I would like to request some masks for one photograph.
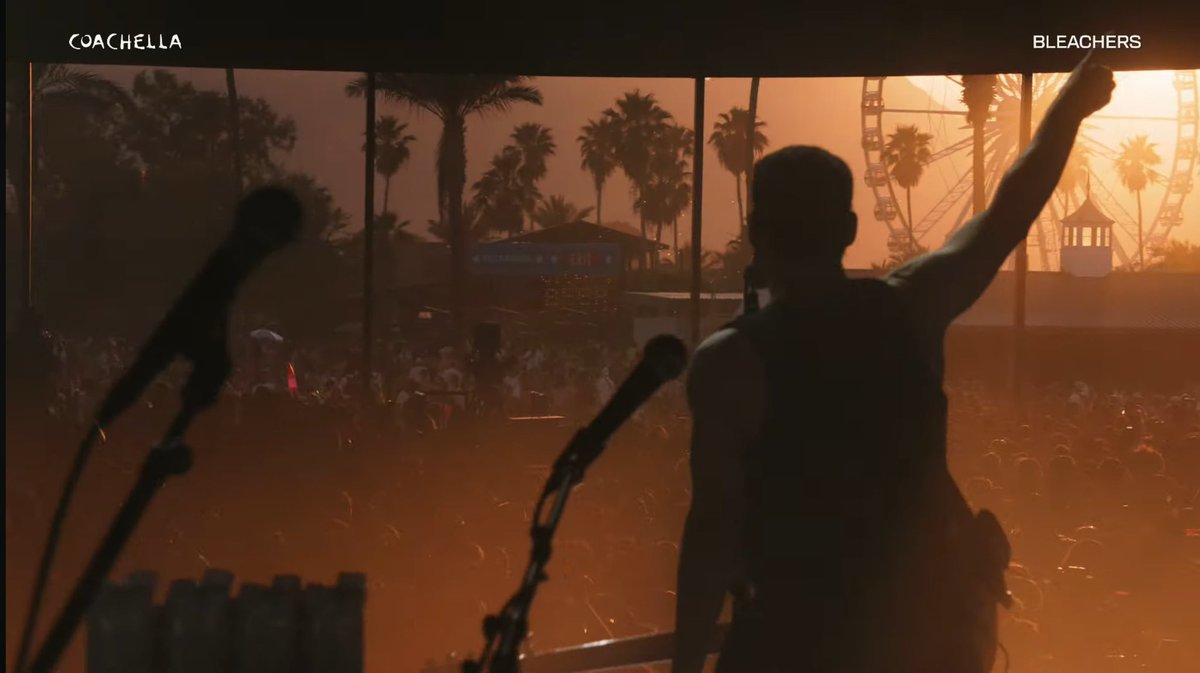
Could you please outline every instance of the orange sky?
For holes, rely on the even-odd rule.
[[[544,195],[562,194],[579,206],[595,204],[590,178],[581,168],[576,138],[580,127],[628,90],[652,91],[666,109],[690,128],[693,109],[693,83],[686,79],[538,78],[536,82],[546,98],[543,107],[521,105],[506,114],[468,122],[468,182],[474,183],[517,123],[538,122],[550,127],[560,148],[541,187]],[[268,71],[238,71],[239,93],[263,98],[297,122],[298,142],[287,163],[314,175],[333,192],[337,204],[361,222],[363,175],[361,144],[363,121],[362,101],[342,94],[351,73]],[[847,160],[857,179],[855,205],[861,220],[859,240],[847,254],[846,265],[859,268],[886,257],[886,229],[872,215],[874,203],[861,178],[866,168],[861,146],[861,78],[770,79],[761,84],[759,113],[773,148],[796,143],[823,145]],[[393,179],[391,208],[419,228],[436,214],[434,156],[440,126],[432,115],[415,113],[402,106],[380,102],[379,112],[407,121],[416,138],[410,162]],[[719,248],[735,233],[737,220],[733,177],[719,167],[711,147],[705,156],[704,246]],[[1141,75],[1118,74],[1127,84],[1110,107],[1123,114],[1174,115],[1173,91]],[[884,93],[887,106],[925,109],[960,106],[927,78],[890,78]],[[706,107],[706,125],[734,105],[746,106],[749,86],[746,79],[710,79]],[[617,175],[605,190],[604,219],[636,222],[627,180]],[[1097,133],[1113,145],[1134,132],[1162,135],[1173,148],[1173,125],[1167,133],[1160,122],[1107,122]],[[947,190],[946,168],[938,168],[913,192],[914,211],[926,210]],[[1193,194],[1185,205],[1184,224],[1174,236],[1200,242],[1200,199]],[[179,69],[178,74],[202,88],[224,90],[224,71],[209,69]],[[121,83],[129,83],[140,67],[97,67],[97,71]],[[910,121],[926,128],[950,118],[918,115]],[[940,125],[939,142],[958,133],[956,124]],[[936,246],[946,232],[937,230],[929,241]],[[690,216],[685,214],[680,228],[690,232]],[[1146,203],[1157,203],[1162,197],[1147,193]]]

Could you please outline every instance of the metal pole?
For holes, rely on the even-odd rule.
[[[745,199],[747,214],[752,198],[753,178],[755,158],[754,138],[756,131],[756,123],[760,77],[751,78],[748,113],[748,121],[746,150],[745,177],[746,190]],[[747,221],[742,221],[739,225],[743,245],[748,245]]]
[[[701,317],[700,294],[702,282],[702,220],[704,133],[705,129],[704,114],[706,83],[704,77],[695,77],[694,138],[692,202],[692,235],[691,260],[692,270],[690,304],[691,310],[691,327],[690,342],[693,352],[700,342],[701,326]]]
[[[372,354],[373,349],[374,221],[374,202],[376,139],[376,77],[374,72],[367,72],[366,77],[366,144],[364,206],[364,258],[362,336],[364,391],[365,398],[369,398],[372,388],[373,369]]]
[[[22,69],[25,80],[22,84],[22,99],[19,115],[20,131],[23,135],[20,148],[20,159],[23,170],[22,182],[17,186],[19,203],[24,212],[20,213],[22,224],[25,229],[22,245],[23,260],[21,296],[22,322],[30,317],[33,307],[33,196],[34,174],[36,163],[33,134],[34,83],[33,64],[29,63]]]
[[[1016,408],[1020,410],[1023,399],[1024,348],[1026,320],[1026,297],[1028,264],[1027,239],[1023,239],[1017,247],[1015,259],[1015,274],[1014,333],[1011,380],[1013,397]],[[1022,153],[1031,142],[1032,130],[1033,73],[1022,73],[1019,125],[1019,149]]]

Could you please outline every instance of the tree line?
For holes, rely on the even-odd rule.
[[[235,72],[226,69],[226,92],[200,90],[165,70],[142,71],[127,90],[89,71],[62,65],[43,65],[33,71],[33,153],[34,283],[39,310],[60,327],[139,332],[148,327],[229,227],[237,196],[260,185],[279,182],[295,189],[306,208],[305,234],[298,248],[270,263],[251,285],[243,302],[250,316],[268,316],[301,332],[314,320],[313,302],[339,306],[360,280],[362,232],[314,176],[284,167],[297,139],[295,123],[262,99],[237,95]],[[559,149],[552,129],[533,123],[518,124],[477,182],[467,185],[466,140],[468,120],[485,113],[510,111],[519,104],[541,105],[543,95],[528,77],[428,76],[379,73],[377,91],[382,97],[433,113],[442,123],[436,162],[438,218],[428,223],[428,232],[452,247],[455,283],[461,291],[466,245],[589,218],[603,224],[604,187],[619,169],[629,180],[642,235],[661,242],[667,227],[674,233],[672,263],[679,271],[688,246],[679,242],[678,223],[691,207],[693,131],[677,122],[650,93],[628,92],[582,127],[577,137],[583,170],[595,186],[597,203],[580,208],[561,195],[543,195],[539,185],[547,173],[547,162]],[[419,238],[394,211],[393,184],[419,139],[397,118],[386,114],[377,120],[375,169],[383,181],[382,206],[376,217],[376,235],[390,246]],[[739,217],[745,220],[740,198],[745,170],[745,111],[736,107],[717,121],[709,139],[722,165],[738,180]],[[23,167],[18,155],[20,126],[10,113],[6,127],[8,194],[7,240],[11,259],[21,248],[23,199],[16,198]],[[10,112],[21,104],[20,75],[9,66],[6,102]],[[140,298],[118,315],[108,309],[116,296]],[[347,96],[362,96],[366,83],[359,78],[346,85]],[[768,142],[757,124],[755,151],[760,155]],[[714,265],[709,254],[704,268],[711,274]]]
[[[284,167],[297,139],[295,123],[262,99],[238,96],[232,70],[226,70],[227,92],[199,90],[163,69],[138,73],[129,91],[90,72],[62,65],[39,65],[33,70],[33,195],[38,305],[60,324],[136,331],[158,316],[202,258],[229,229],[236,194],[264,183],[282,183],[294,189],[306,207],[305,235],[296,250],[271,262],[249,289],[244,302],[250,315],[270,316],[299,330],[320,329],[313,306],[324,305],[332,316],[360,283],[362,233],[313,176]],[[442,123],[435,162],[438,217],[428,223],[428,233],[450,245],[456,306],[462,306],[468,245],[587,218],[605,224],[605,189],[618,171],[627,178],[642,237],[662,243],[668,229],[672,236],[666,271],[690,273],[691,247],[679,237],[679,223],[690,210],[695,133],[663,108],[652,93],[629,91],[582,125],[575,139],[580,151],[580,168],[592,181],[596,203],[580,207],[560,195],[542,194],[548,162],[560,149],[554,130],[535,123],[518,123],[477,181],[467,184],[467,122],[482,115],[543,103],[543,95],[530,77],[436,76],[378,73],[377,95],[433,114]],[[736,105],[716,119],[705,142],[714,148],[719,165],[735,179],[740,231],[745,229],[750,163],[769,147],[765,122]],[[383,181],[382,206],[376,217],[377,235],[390,246],[418,238],[393,210],[392,182],[410,160],[412,144],[422,142],[396,116],[384,115],[377,120],[375,169]],[[913,234],[911,194],[932,157],[932,136],[909,124],[889,135],[883,152],[892,178],[906,193],[906,209],[899,215],[909,236],[879,268],[891,268],[924,251]],[[1143,136],[1124,142],[1116,168],[1122,183],[1138,197],[1140,227],[1142,191],[1158,178],[1156,148]],[[708,286],[735,287],[751,254],[743,233],[719,252],[702,251],[702,270]],[[20,215],[19,125],[9,113],[6,128],[8,195],[6,211]],[[995,94],[993,81],[963,81],[969,121],[979,131]],[[1140,248],[1138,268],[1195,269],[1190,246],[1177,243],[1148,261]],[[1072,157],[1059,188],[1064,204],[1070,206],[1088,170],[1088,156],[1081,149]],[[10,65],[5,96],[10,113],[20,104],[19,78]],[[10,256],[20,248],[22,217],[6,217]],[[140,297],[139,303],[118,316],[108,309],[114,296]],[[366,81],[357,78],[346,85],[347,96],[362,97]]]

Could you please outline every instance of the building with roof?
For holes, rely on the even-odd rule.
[[[1089,195],[1076,210],[1062,218],[1062,244],[1060,248],[1060,270],[1076,276],[1087,277],[1096,277],[1105,276],[1113,271],[1112,229],[1114,221],[1100,210],[1091,199]]]
[[[613,321],[608,319],[621,308],[621,297],[631,286],[631,278],[645,269],[647,258],[669,247],[643,238],[635,228],[619,223],[601,224],[582,220],[524,233],[506,239],[473,244],[468,254],[470,275],[468,295],[477,316],[492,318],[496,311],[541,324],[573,324],[587,327],[594,333],[601,322],[606,330]],[[448,245],[440,242],[406,242],[396,247],[396,262],[390,287],[383,288],[398,307],[401,323],[427,313],[435,317],[449,304],[450,260]]]
[[[625,273],[633,273],[645,269],[647,260],[662,251],[670,248],[666,245],[643,237],[640,232],[623,223],[601,224],[580,220],[574,222],[536,230],[509,238],[491,245],[531,244],[548,245],[606,245],[615,246],[619,251],[622,260],[621,265]]]

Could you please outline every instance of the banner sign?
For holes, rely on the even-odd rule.
[[[477,245],[472,251],[470,259],[472,271],[478,275],[507,276],[618,276],[622,269],[620,249],[618,245],[609,243],[571,244],[561,244],[503,242]]]

